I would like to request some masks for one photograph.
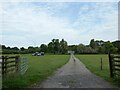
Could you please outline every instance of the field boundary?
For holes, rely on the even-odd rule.
[[[117,55],[109,54],[109,62],[110,66],[109,64],[110,68],[110,77],[115,77],[120,76],[120,55]]]
[[[0,74],[3,76],[1,77],[5,77],[11,74],[23,74],[27,71],[28,67],[28,60],[25,58],[18,56],[2,56],[1,58],[0,56],[1,61],[0,62],[0,70],[1,68]]]

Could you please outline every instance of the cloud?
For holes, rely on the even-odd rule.
[[[112,40],[116,40],[117,38],[116,33],[117,35],[117,13],[116,4],[112,3],[84,3],[81,7],[81,3],[79,4],[78,2],[78,6],[76,11],[79,11],[77,16],[76,13],[69,13],[73,15],[73,17],[78,17],[73,19],[70,14],[63,17],[58,15],[61,13],[65,15],[67,9],[73,10],[72,9],[73,7],[75,11],[74,5],[76,5],[77,4],[73,3],[72,2],[73,6],[71,6],[71,3],[45,3],[41,2],[37,3],[21,2],[23,3],[16,2],[12,3],[6,2],[8,3],[4,3],[2,10],[3,11],[2,26],[3,31],[1,36],[3,37],[2,43],[11,46],[20,46],[18,47],[24,46],[35,45],[39,46],[40,44],[45,43],[47,44],[51,39],[56,38],[62,39],[63,38],[68,41],[68,44],[77,44],[81,43],[88,44],[90,39],[95,38],[95,39]]]
[[[87,4],[83,5],[84,6],[80,8],[79,15],[78,19],[74,22],[73,26],[74,28],[77,27],[77,30],[81,32],[81,38],[85,38],[86,39],[87,37],[87,41],[89,44],[88,40],[92,39],[93,38],[98,39],[109,40],[113,40],[111,41],[118,39],[118,16],[117,3],[92,3],[91,5]]]
[[[37,9],[35,9],[31,7],[25,7],[20,5],[19,7],[15,5],[14,4],[14,8],[12,5],[12,9],[6,10],[4,10],[3,25],[3,43],[13,46],[18,45],[20,46],[32,44],[33,42],[34,41],[36,45],[40,45],[42,43],[48,43],[48,41],[54,38],[58,38],[62,39],[63,38],[69,41],[71,41],[71,39],[73,40],[77,38],[73,38],[79,36],[78,35],[74,30],[69,28],[69,22],[65,21],[67,20],[63,20],[60,18],[54,17],[49,13],[43,9],[43,11],[40,7],[39,12],[35,10]],[[71,38],[72,36],[73,36],[75,37]],[[27,38],[27,42],[26,40]]]
[[[85,1],[81,0],[2,0],[2,2],[119,2],[119,0],[83,0]]]

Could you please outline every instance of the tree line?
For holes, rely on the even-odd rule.
[[[0,45],[2,53],[5,54],[25,54],[37,52],[42,52],[54,54],[67,54],[68,51],[75,51],[76,54],[106,54],[110,52],[111,53],[120,53],[120,41],[117,40],[117,41],[110,42],[110,41],[97,40],[91,39],[89,45],[80,44],[78,45],[68,45],[67,40],[66,42],[63,38],[61,41],[58,39],[52,39],[51,42],[50,42],[46,45],[47,44],[42,44],[38,47],[30,46],[28,48],[20,47],[22,48],[14,47],[7,47],[4,45]]]

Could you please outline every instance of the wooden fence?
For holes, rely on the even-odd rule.
[[[2,56],[2,57],[0,57],[2,59],[0,63],[1,65],[0,65],[1,73],[3,77],[11,74],[24,74],[28,67],[28,66],[25,60],[27,59],[24,60],[24,59],[20,58],[20,56]],[[22,67],[23,65],[24,67]],[[24,64],[24,65],[23,64]]]
[[[109,54],[109,60],[110,72],[110,76],[113,77],[120,76],[120,55],[115,55]]]

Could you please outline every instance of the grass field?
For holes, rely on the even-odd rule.
[[[46,79],[48,76],[52,75],[55,70],[63,65],[68,62],[70,56],[68,55],[53,55],[37,56],[33,56],[29,54],[30,55],[20,55],[27,58],[28,58],[29,62],[29,68],[27,72],[23,75],[19,76],[12,76],[11,78],[7,79],[6,78],[3,82],[3,87],[16,88],[20,88],[29,86],[36,83],[36,82],[40,82],[39,83]]]
[[[104,79],[109,81],[118,86],[120,86],[120,78],[113,78],[115,79],[110,78],[109,64],[108,55],[75,55],[76,57],[80,59],[80,61],[82,61],[89,70],[95,74],[104,78]],[[100,69],[100,60],[102,57],[103,65],[103,70]]]

